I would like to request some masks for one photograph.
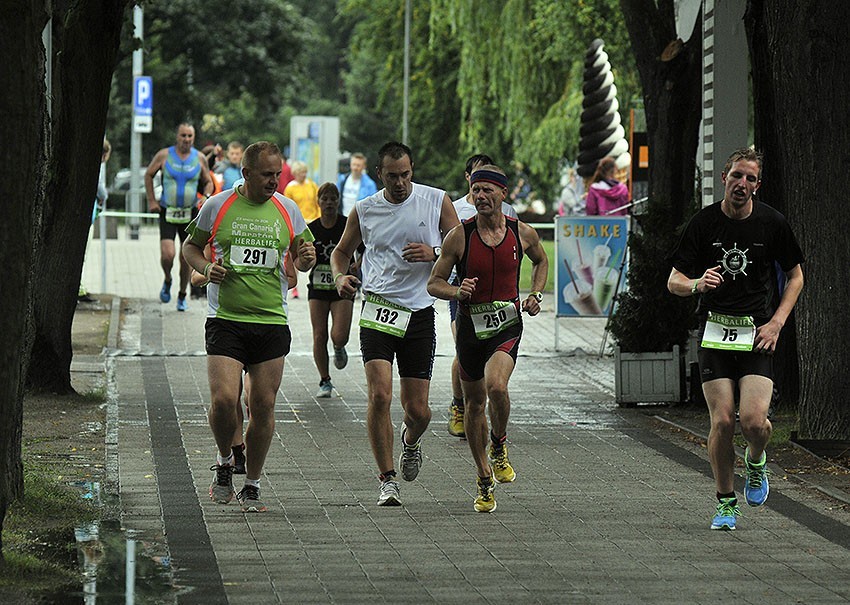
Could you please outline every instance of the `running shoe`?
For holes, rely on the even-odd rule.
[[[402,450],[399,459],[399,466],[401,469],[402,478],[406,481],[414,481],[418,475],[422,462],[421,439],[414,444],[408,445],[405,440],[405,435],[407,428],[402,422],[401,432]]]
[[[264,503],[260,500],[260,488],[252,485],[244,485],[242,489],[237,495],[237,499],[241,505],[242,512],[266,512],[267,508]]]
[[[332,395],[334,387],[330,379],[325,380],[321,380],[319,385],[319,389],[315,396],[318,398],[330,398]]]
[[[450,435],[462,438],[465,438],[464,421],[464,408],[460,407],[453,403],[449,407],[450,417],[448,423],[448,431]]]
[[[745,460],[746,478],[744,491],[747,504],[751,506],[760,506],[765,502],[769,494],[769,489],[768,472],[766,466],[766,453],[763,452],[760,463],[751,463],[749,456],[749,448],[747,448],[744,458]]]
[[[187,299],[185,294],[183,295],[178,295],[177,304],[177,311],[184,312],[187,310]]]
[[[230,465],[222,465],[216,464],[209,468],[214,471],[215,475],[210,487],[210,498],[214,501],[220,504],[226,504],[230,503],[235,494],[232,482],[232,476],[234,471],[234,467]]]
[[[716,513],[712,521],[711,530],[721,530],[734,531],[736,528],[736,519],[740,512],[737,502],[737,498],[721,498],[718,503],[716,509]]]
[[[381,482],[379,497],[377,501],[377,506],[401,506],[399,483],[392,477]]]
[[[162,288],[159,295],[161,302],[166,303],[170,302],[171,298],[170,290],[171,286],[171,281],[164,281]]]
[[[497,505],[494,496],[495,484],[492,477],[477,477],[477,495],[474,501],[474,510],[478,512],[485,512],[489,513],[494,511]]]
[[[347,366],[348,360],[348,355],[346,349],[343,347],[334,347],[334,364],[337,369],[343,369]]]
[[[242,475],[246,474],[246,466],[245,447],[244,442],[238,446],[233,446],[232,450],[234,458],[234,469],[233,473]]]
[[[491,445],[488,453],[488,457],[492,467],[495,480],[499,483],[509,483],[515,481],[516,474],[510,463],[508,456],[507,444],[503,444],[498,451]]]

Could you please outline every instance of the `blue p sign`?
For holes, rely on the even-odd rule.
[[[147,76],[139,76],[134,79],[134,97],[133,101],[134,109],[134,115],[139,116],[152,116],[153,94],[153,87],[152,78]]]

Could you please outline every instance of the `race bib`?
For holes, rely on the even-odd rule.
[[[704,348],[739,351],[752,351],[755,335],[755,327],[752,317],[736,317],[709,312],[704,334],[701,344]]]
[[[230,263],[236,273],[265,273],[273,271],[279,261],[278,250],[274,248],[261,247],[239,246],[233,245],[230,251]]]
[[[334,282],[330,265],[321,264],[323,265],[316,265],[312,274],[312,285],[314,289],[327,291],[336,289]]]
[[[165,213],[165,219],[167,223],[178,224],[185,224],[190,222],[192,218],[192,211],[191,207],[184,207],[180,208],[176,207],[167,207]]]
[[[359,323],[360,327],[374,329],[398,337],[404,337],[412,314],[411,310],[386,300],[376,294],[366,293]]]
[[[519,319],[516,304],[509,301],[498,301],[491,303],[473,304],[469,306],[470,313],[477,338],[483,340],[496,335],[505,329],[518,323]]]

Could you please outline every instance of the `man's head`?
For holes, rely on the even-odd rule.
[[[338,188],[334,183],[327,182],[318,187],[318,202],[322,215],[325,216],[338,213],[339,208],[340,196]]]
[[[291,166],[291,170],[292,176],[294,180],[300,183],[304,182],[306,178],[308,170],[308,167],[306,163],[302,161],[294,161]]]
[[[250,200],[256,202],[265,202],[274,194],[280,177],[282,162],[282,153],[276,144],[266,141],[260,141],[250,145],[245,149],[242,159],[242,174],[245,180],[244,189],[244,195]]]
[[[474,154],[467,159],[465,170],[465,177],[468,182],[470,177],[470,176],[474,169],[486,165],[493,165],[494,163],[491,157],[486,154]]]
[[[349,164],[351,175],[356,178],[360,178],[366,167],[367,159],[364,154],[357,152],[351,155]]]
[[[501,214],[502,210],[502,205],[507,195],[507,177],[501,168],[492,164],[487,164],[474,168],[470,176],[470,193],[477,212],[483,216],[489,216]]]
[[[378,176],[384,184],[386,196],[390,202],[401,203],[409,197],[412,191],[413,162],[411,149],[400,142],[388,142],[382,146],[378,153]]]
[[[178,126],[176,134],[176,146],[178,151],[182,153],[188,153],[194,145],[195,135],[195,128],[191,124],[183,122]]]
[[[227,158],[230,163],[235,166],[240,166],[242,159],[244,151],[244,146],[239,142],[235,141],[228,144],[227,151]]]
[[[761,184],[760,175],[762,160],[761,154],[752,149],[742,148],[733,152],[727,161],[721,176],[724,186],[724,200],[734,208],[739,209],[744,207],[751,202],[753,195]]]

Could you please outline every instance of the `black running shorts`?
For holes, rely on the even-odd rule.
[[[418,378],[431,380],[436,343],[434,306],[431,306],[412,313],[405,336],[398,337],[370,328],[360,327],[360,347],[364,364],[370,360],[382,359],[392,363],[396,357],[398,366],[398,373],[401,378]]]
[[[187,229],[190,223],[181,224],[175,223],[168,223],[165,218],[166,209],[161,207],[160,210],[159,222],[160,240],[174,240],[179,234],[180,242],[184,242],[189,235]],[[197,217],[199,210],[196,205],[192,209],[192,221]]]
[[[234,321],[217,318],[207,318],[205,326],[206,351],[208,355],[219,355],[229,357],[242,363],[245,367],[285,356],[290,352],[291,335],[289,325],[251,323]]]

